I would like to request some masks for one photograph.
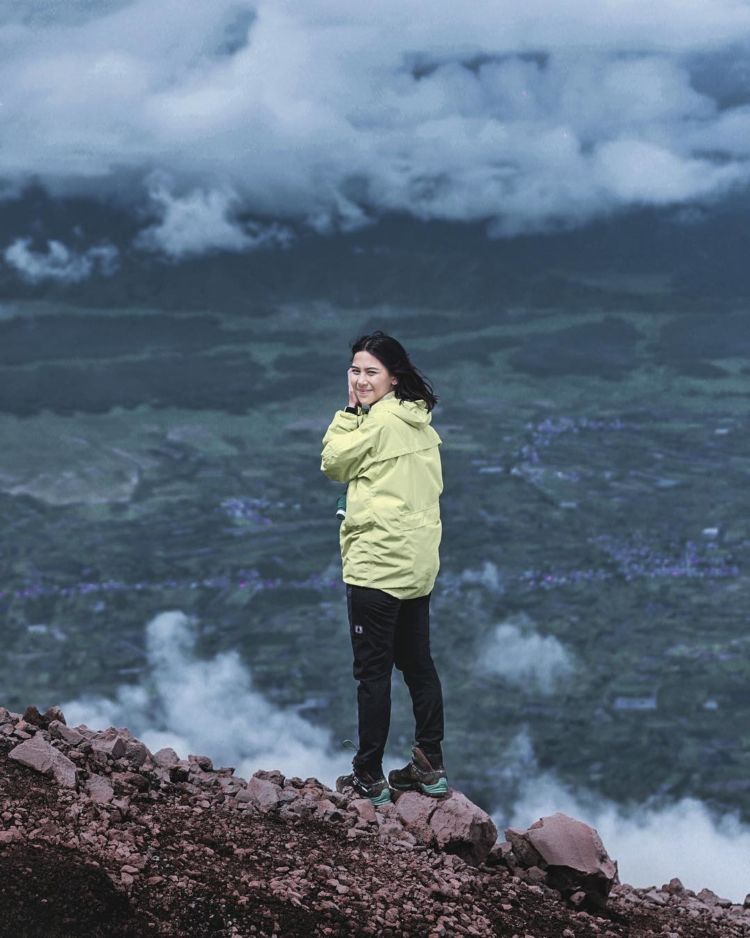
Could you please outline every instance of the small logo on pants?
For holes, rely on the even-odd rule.
[[[354,627],[354,632],[357,634],[363,634],[364,628],[363,630],[363,626],[359,624],[355,624]]]

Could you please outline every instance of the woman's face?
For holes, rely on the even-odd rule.
[[[362,404],[370,406],[394,388],[397,383],[397,378],[389,372],[379,359],[367,351],[359,351],[354,355],[349,373],[351,385],[358,399]]]

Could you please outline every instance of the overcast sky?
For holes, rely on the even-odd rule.
[[[504,236],[576,225],[631,206],[708,203],[747,186],[750,178],[750,3],[725,0],[475,0],[464,6],[452,0],[259,0],[123,0],[0,1],[0,180],[7,195],[33,176],[55,192],[115,193],[130,206],[150,209],[136,246],[178,257],[214,248],[241,250],[288,241],[293,224],[324,232],[354,229],[389,211],[407,212],[420,219],[486,220],[489,234]],[[29,247],[20,240],[11,246],[18,260]]]

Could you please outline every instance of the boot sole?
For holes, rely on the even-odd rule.
[[[379,795],[369,798],[370,802],[375,806],[392,803],[392,799],[391,797],[390,790],[386,787]]]
[[[445,797],[448,793],[448,784],[446,778],[441,778],[435,783],[430,785],[426,784],[420,784],[420,788],[424,794],[434,797]]]
[[[449,793],[448,783],[446,778],[440,778],[437,783],[429,784],[415,782],[404,786],[400,786],[396,784],[390,783],[390,787],[398,792],[415,791],[431,797],[440,798],[446,797]]]

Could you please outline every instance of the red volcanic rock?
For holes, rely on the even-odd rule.
[[[400,795],[396,803],[375,807],[368,800],[332,790],[316,779],[287,778],[276,770],[259,771],[247,781],[197,755],[181,760],[176,753],[147,754],[127,729],[96,732],[84,726],[66,734],[61,720],[50,721],[49,732],[0,707],[0,934],[57,937],[105,935],[109,938],[212,938],[265,938],[455,936],[539,938],[653,938],[656,934],[701,938],[739,938],[750,934],[750,911],[704,890],[697,896],[675,880],[659,889],[613,885],[605,906],[592,913],[583,887],[563,896],[549,885],[552,874],[563,857],[562,830],[580,832],[571,818],[556,832],[554,817],[513,835],[540,862],[523,869],[511,843],[497,843],[485,853],[493,831],[484,812],[457,791],[441,802],[413,792]],[[579,878],[590,875],[596,851],[579,842],[568,858]],[[79,772],[75,790],[52,771],[59,757]],[[17,746],[18,731],[35,736]],[[110,752],[93,744],[108,740]]]
[[[243,793],[243,800],[250,800],[263,810],[268,810],[279,805],[282,799],[283,790],[277,784],[265,779],[254,776],[248,781],[247,787]]]
[[[117,759],[125,755],[127,748],[127,739],[121,732],[111,726],[106,730],[95,734],[91,739],[91,744],[93,751]]]
[[[490,816],[458,791],[451,791],[449,797],[440,800],[429,818],[429,825],[435,835],[435,841],[438,848],[457,855],[469,863],[477,866],[486,858],[497,837],[497,829]]]
[[[352,800],[349,806],[358,814],[358,819],[356,823],[365,825],[376,823],[377,815],[376,810],[372,803],[366,797]]]
[[[19,744],[8,753],[8,757],[32,769],[45,775],[53,776],[58,783],[67,787],[75,787],[77,779],[78,770],[72,761],[46,741],[40,734]]]
[[[277,809],[286,804],[297,801],[301,796],[300,790],[292,788],[284,788],[265,777],[256,772],[248,781],[246,785],[236,794],[236,800],[240,803],[248,803],[264,813]],[[280,773],[276,773],[279,777],[283,778]],[[317,808],[317,801],[313,808]]]
[[[574,904],[579,905],[585,901],[592,906],[603,907],[613,885],[617,881],[617,864],[610,859],[596,830],[589,825],[558,812],[550,816],[539,819],[525,831],[510,829],[506,830],[506,836],[512,845],[514,854],[525,868],[542,869],[546,874],[546,883],[568,897]]]
[[[26,723],[42,728],[46,728],[46,724],[42,715],[35,706],[31,705],[24,710],[22,718]]]
[[[396,811],[401,822],[415,837],[417,841],[425,845],[433,845],[436,840],[436,833],[430,825],[430,818],[437,807],[436,800],[416,792],[405,792],[396,799]]]
[[[155,764],[163,768],[170,768],[178,764],[180,759],[176,752],[170,747],[165,747],[158,750],[153,756],[153,760]]]
[[[188,762],[198,766],[203,772],[213,772],[213,765],[212,760],[208,757],[203,755],[189,754],[188,757]]]
[[[52,721],[56,720],[60,722],[65,722],[64,716],[60,708],[56,706],[48,708],[42,715],[35,706],[31,705],[25,709],[22,719],[26,723],[43,729],[47,729]]]
[[[478,865],[486,859],[497,837],[496,827],[489,815],[459,792],[451,791],[448,797],[438,800],[416,792],[406,792],[399,795],[395,803],[396,817],[417,841],[426,846],[436,846],[440,849],[459,856],[471,865]]]
[[[57,706],[51,706],[44,711],[43,718],[46,722],[47,726],[53,721],[57,721],[62,723],[66,722],[62,710]]]
[[[151,755],[147,747],[140,740],[134,739],[127,739],[125,744],[126,748],[125,753],[125,758],[134,766],[139,767],[143,765]]]
[[[505,833],[506,838],[512,849],[512,854],[516,864],[524,868],[529,868],[543,863],[543,859],[539,853],[531,844],[526,836],[526,831],[521,829],[512,828],[508,828]]]
[[[285,777],[279,770],[258,770],[254,773],[254,777],[273,782],[275,784],[281,787],[285,784]],[[320,784],[317,779],[311,778],[307,778],[304,783],[310,782],[320,786]]]
[[[86,789],[92,800],[98,803],[109,803],[114,797],[114,790],[111,784],[102,776],[93,773],[86,782]]]
[[[85,737],[77,729],[67,726],[64,722],[57,720],[52,720],[49,725],[49,730],[50,736],[63,740],[72,745],[76,745],[84,740]]]
[[[526,833],[527,838],[549,866],[567,866],[586,874],[601,874],[611,881],[615,878],[617,870],[616,864],[608,857],[596,830],[582,822],[558,812],[549,817],[543,817],[529,827]]]

